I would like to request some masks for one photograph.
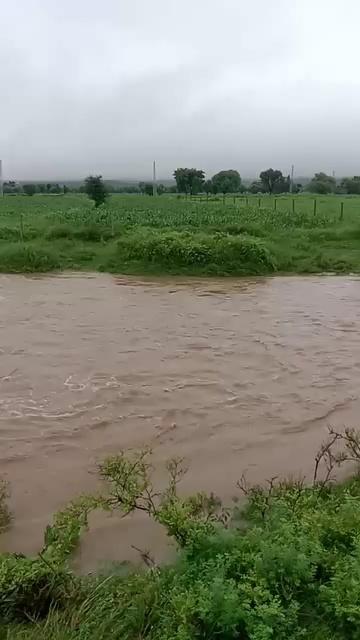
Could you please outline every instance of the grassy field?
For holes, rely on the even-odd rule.
[[[221,275],[243,275],[271,273],[360,272],[360,197],[327,196],[314,198],[303,195],[293,197],[248,196],[220,198],[163,196],[159,197],[115,195],[110,198],[106,206],[94,209],[91,202],[83,195],[37,195],[32,197],[20,196],[7,196],[0,200],[0,272],[50,271],[63,269],[98,270],[121,273],[179,273]]]
[[[103,482],[103,494],[99,496],[82,496],[55,516],[53,525],[47,528],[43,549],[36,557],[0,554],[0,638],[10,640],[215,640],[360,640],[360,479],[356,477],[336,487],[329,479],[338,462],[360,461],[360,435],[350,430],[331,435],[329,442],[318,453],[313,486],[306,486],[300,481],[272,481],[266,488],[250,487],[241,478],[237,491],[238,496],[247,495],[247,502],[240,504],[236,498],[230,508],[224,508],[216,497],[199,494],[190,497],[178,496],[177,484],[183,473],[177,461],[168,464],[169,484],[162,491],[153,485],[153,473],[148,452],[114,456],[103,462],[99,469]],[[97,508],[121,512],[124,517],[140,508],[164,528],[178,549],[177,559],[167,566],[156,566],[148,553],[143,553],[143,566],[116,565],[106,574],[80,577],[71,572],[69,558],[87,524],[88,513]],[[2,501],[0,511],[6,519],[6,504]]]

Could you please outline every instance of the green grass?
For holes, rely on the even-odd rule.
[[[191,200],[174,196],[157,197],[113,195],[107,205],[96,210],[84,195],[49,196],[38,195],[33,197],[19,196],[7,196],[0,200],[0,272],[46,271],[67,269],[94,270],[129,273],[180,273],[218,275],[239,275],[275,273],[310,273],[326,271],[345,272],[360,272],[360,197],[318,196],[316,216],[313,211],[314,198],[303,195],[294,197],[294,210],[291,197],[277,197],[274,209],[275,199],[268,196],[258,197],[227,197],[224,204],[222,198],[197,197]],[[340,203],[344,201],[344,217],[340,220]]]
[[[169,484],[161,491],[153,485],[153,472],[148,452],[115,455],[103,462],[99,468],[105,492],[100,496],[81,497],[55,516],[53,525],[47,528],[43,551],[34,558],[12,555],[0,555],[0,638],[15,640],[146,640],[315,640],[360,640],[360,478],[355,476],[339,486],[326,481],[326,466],[360,458],[360,435],[348,429],[344,434],[331,435],[332,446],[322,448],[317,476],[311,487],[300,481],[272,481],[266,488],[250,487],[242,480],[239,485],[248,500],[240,505],[236,499],[230,508],[224,508],[216,497],[199,494],[189,497],[179,496],[176,486],[183,473],[179,461],[168,463]],[[69,557],[87,526],[88,513],[100,507],[110,511],[119,510],[124,517],[139,508],[163,526],[178,548],[178,558],[171,564],[161,567],[153,565],[148,555],[148,567],[117,565],[107,574],[78,577],[69,570]],[[341,443],[345,446],[338,454],[332,447]]]

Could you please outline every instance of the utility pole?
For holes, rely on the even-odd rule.
[[[3,182],[2,165],[2,160],[0,160],[0,197],[3,197],[4,193],[3,192]]]
[[[294,181],[294,166],[292,163],[291,170],[291,177],[290,188],[290,192],[293,193]]]
[[[153,164],[153,196],[157,196],[157,191],[156,174],[156,163],[154,159]]]

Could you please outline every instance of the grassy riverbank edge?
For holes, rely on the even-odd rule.
[[[142,228],[127,230],[115,237],[103,237],[101,229],[85,231],[90,235],[88,241],[78,237],[56,238],[37,237],[21,242],[0,240],[0,273],[41,273],[61,271],[96,271],[120,274],[147,275],[243,276],[277,274],[314,274],[326,272],[341,273],[360,273],[360,240],[352,230],[347,228],[319,232],[319,230],[297,230],[291,233],[273,233],[263,237],[242,234],[172,231],[159,229],[155,231]],[[61,234],[64,230],[57,227],[56,232]]]

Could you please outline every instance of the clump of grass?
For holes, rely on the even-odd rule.
[[[9,491],[8,483],[4,480],[0,479],[0,534],[4,532],[9,526],[11,521],[11,513],[8,505]]]
[[[8,244],[4,246],[0,246],[0,272],[7,272],[21,273],[26,272],[47,272],[58,269],[60,265],[59,259],[55,252],[51,249],[46,249],[34,244],[35,245],[16,243],[18,244]]]
[[[87,224],[82,224],[79,226],[67,224],[62,224],[51,226],[45,235],[47,240],[72,239],[82,240],[82,241],[95,243],[107,240],[112,236],[112,230],[96,223],[91,222]]]
[[[74,235],[75,238],[88,242],[99,242],[107,240],[111,237],[112,233],[110,227],[107,228],[102,225],[92,223],[90,224],[81,226],[75,230]]]
[[[68,239],[72,239],[74,236],[74,229],[70,225],[64,224],[60,224],[58,225],[52,226],[46,231],[45,238],[49,240]]]
[[[0,226],[0,240],[6,240],[15,241],[21,239],[21,237],[20,228],[13,227],[7,226]]]

